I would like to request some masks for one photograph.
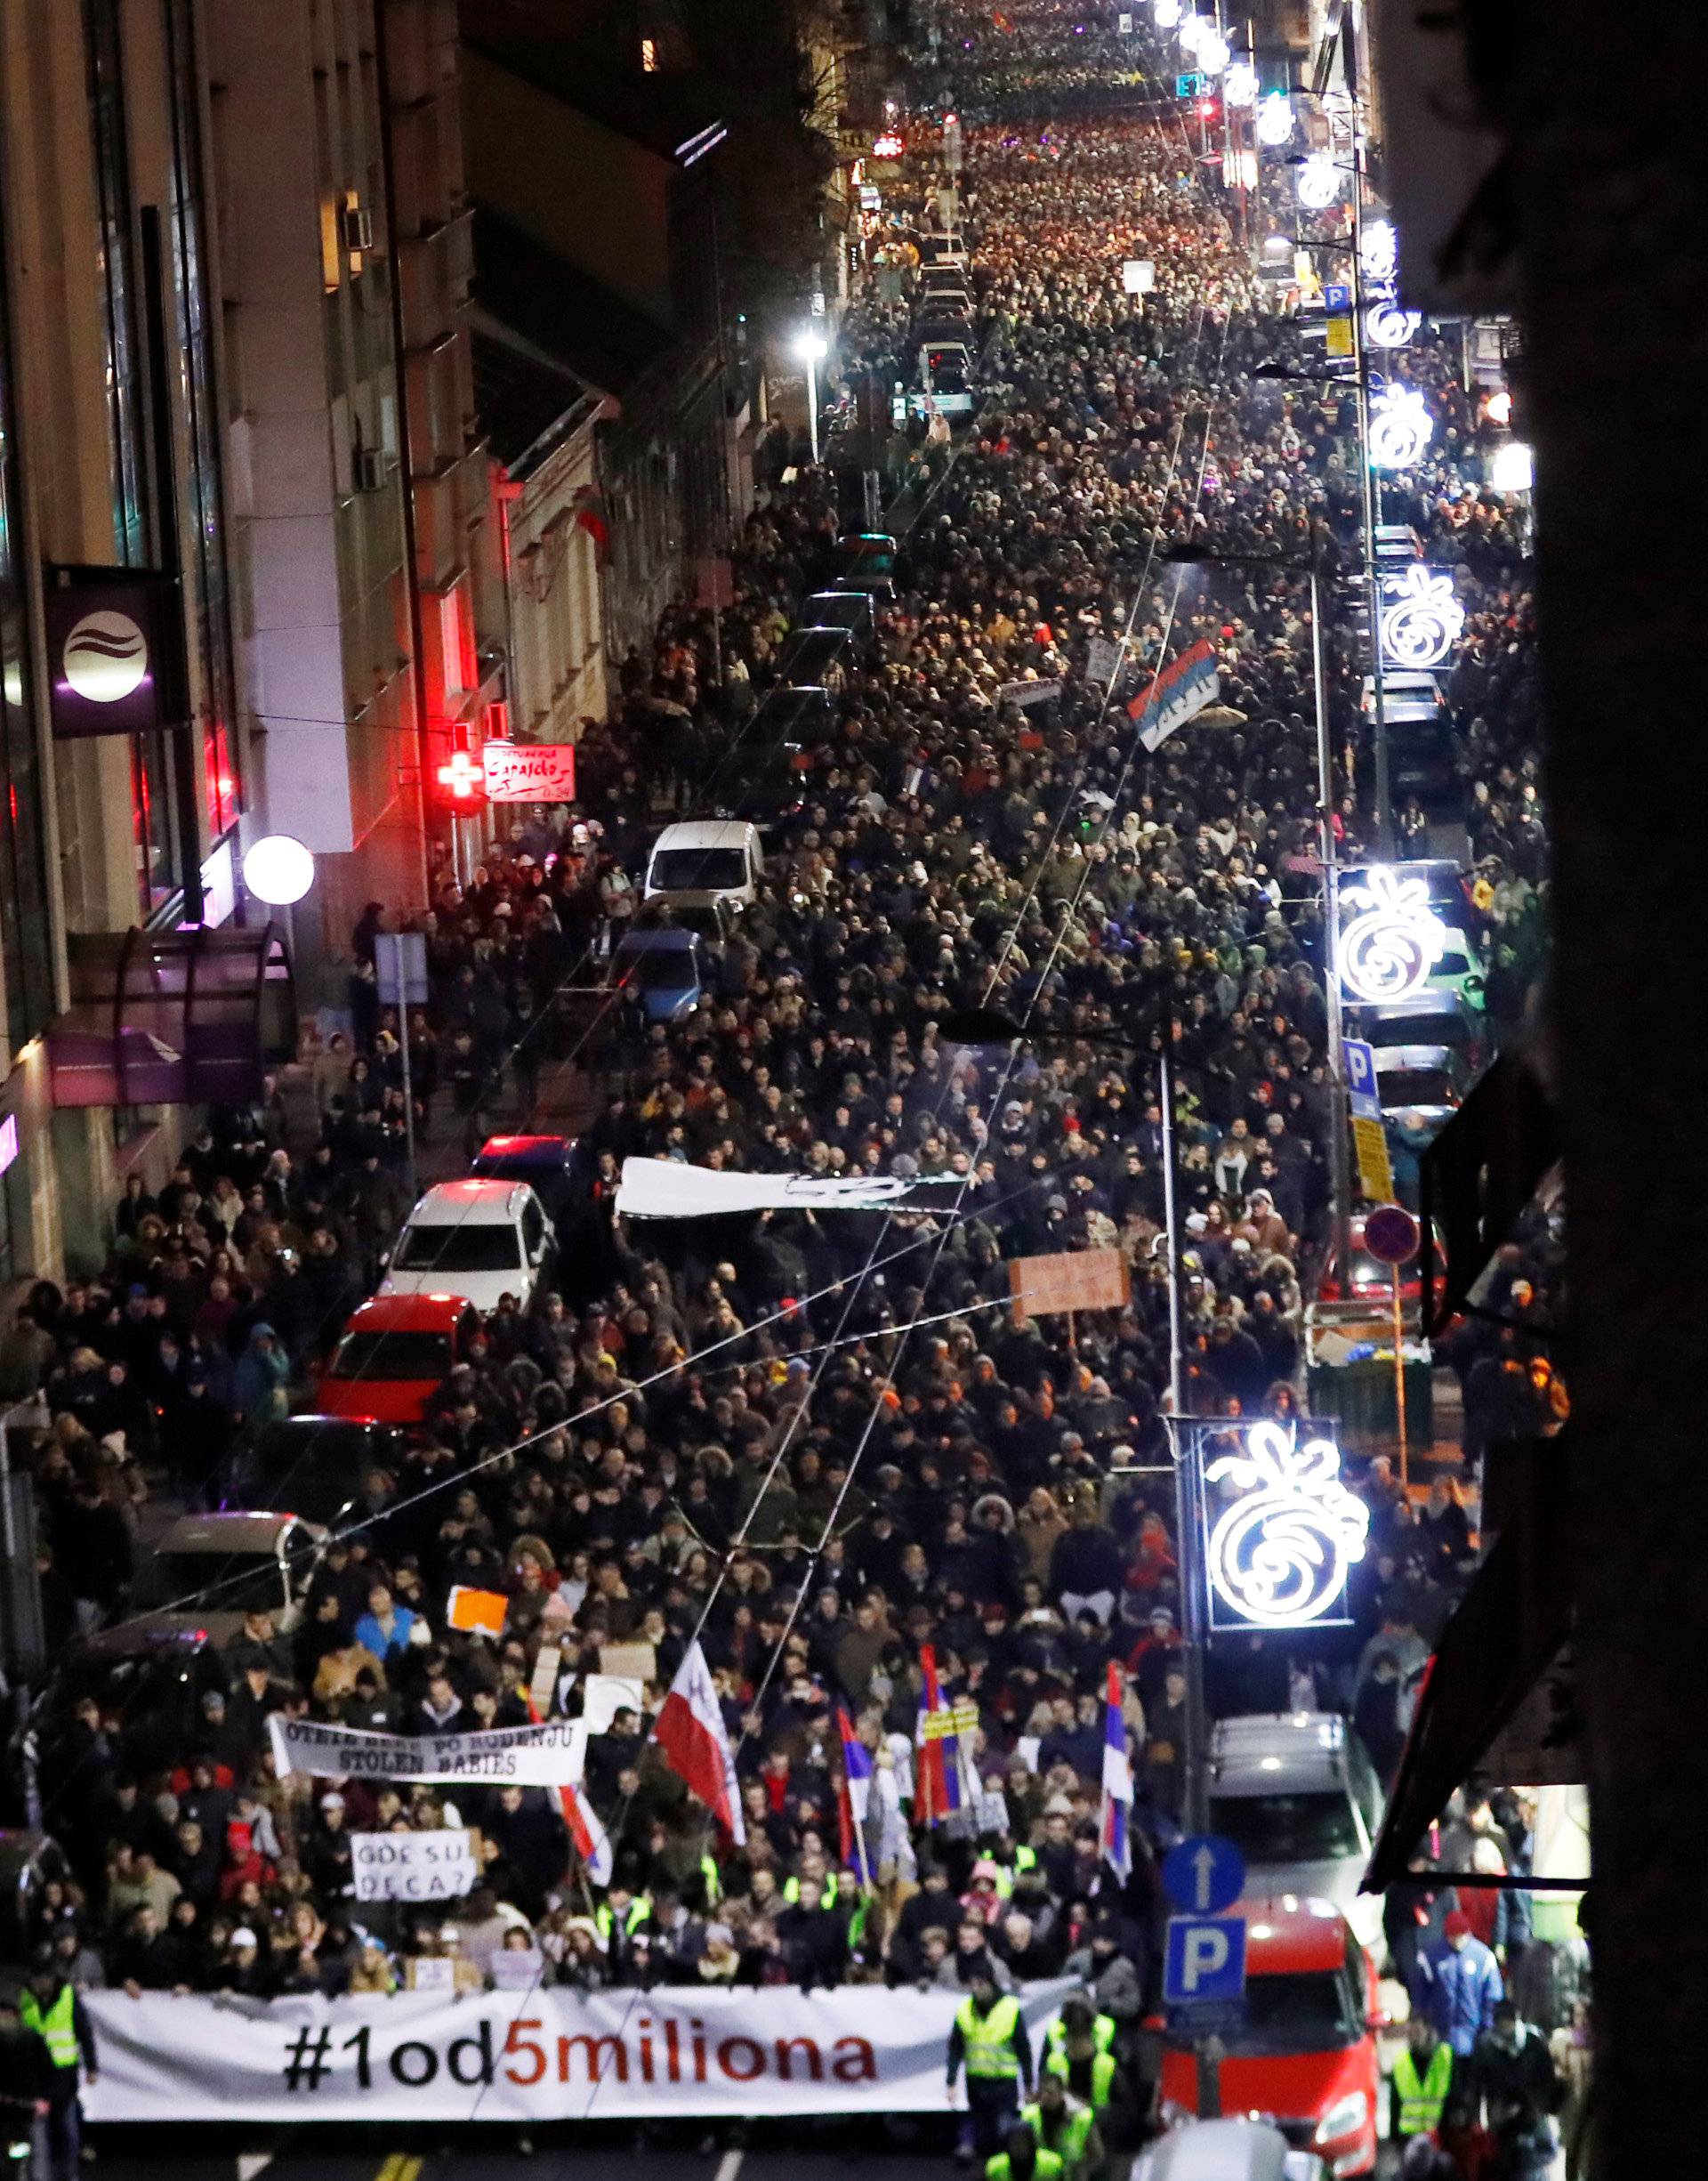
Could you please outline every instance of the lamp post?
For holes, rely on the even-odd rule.
[[[1339,868],[1323,634],[1323,592],[1318,558],[1216,553],[1213,548],[1182,544],[1169,547],[1161,557],[1176,565],[1219,565],[1306,574],[1309,580],[1321,863],[1324,868],[1325,1002],[1327,1010],[1332,1118],[1331,1138],[1331,1213],[1336,1263],[1342,1283],[1349,1282],[1349,1232],[1351,1194],[1349,1104],[1345,1075],[1339,965]]]
[[[810,443],[811,463],[816,466],[819,458],[817,367],[828,354],[827,343],[823,336],[809,328],[797,335],[793,345],[794,356],[805,366]]]

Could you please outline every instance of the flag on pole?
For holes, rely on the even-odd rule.
[[[843,1766],[843,1785],[838,1805],[842,1826],[842,1854],[845,1863],[852,1858],[864,1886],[869,1890],[872,1884],[866,1833],[873,1787],[874,1762],[872,1754],[858,1738],[846,1708],[839,1705],[837,1715]]]
[[[920,1652],[923,1680],[915,1740],[919,1753],[916,1773],[914,1816],[917,1820],[934,1826],[962,1810],[965,1797],[960,1738],[941,1693],[933,1645],[922,1645]]]
[[[584,1797],[579,1783],[574,1784],[561,1783],[557,1790],[565,1826],[590,1878],[598,1885],[608,1885],[613,1873],[614,1859],[611,1845],[597,1813]],[[537,1725],[543,1717],[539,1708],[530,1693],[527,1702],[531,1719]]]
[[[697,1641],[685,1653],[656,1725],[656,1739],[669,1765],[708,1808],[735,1846],[745,1845],[745,1831],[733,1758],[715,1686]]]
[[[1132,1873],[1130,1828],[1134,1786],[1126,1746],[1120,1668],[1112,1660],[1108,1666],[1102,1776],[1102,1796],[1100,1830],[1101,1855],[1124,1882]]]

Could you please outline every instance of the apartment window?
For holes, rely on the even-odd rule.
[[[224,560],[224,529],[214,343],[214,306],[208,293],[203,147],[193,0],[163,0],[172,90],[172,150],[170,243],[181,397],[189,456],[186,494],[195,529],[194,568],[202,676],[201,737],[211,842],[216,842],[235,824],[242,799],[230,723],[236,714],[230,599]]]

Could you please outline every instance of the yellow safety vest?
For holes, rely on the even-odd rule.
[[[1063,2111],[1060,2155],[1071,2169],[1077,2169],[1084,2155],[1086,2145],[1093,2125],[1093,2113],[1084,2105],[1070,2105]],[[1044,2137],[1044,2122],[1041,2106],[1035,2102],[1023,2108],[1020,2120],[1031,2128],[1041,2152],[1047,2149]]]
[[[1114,2044],[1117,2025],[1114,2018],[1106,2014],[1100,2014],[1094,2017],[1092,2027],[1096,2051],[1100,2054],[1109,2051]],[[1064,2021],[1059,2016],[1047,2032],[1047,2043],[1051,2056],[1065,2051],[1067,2032]]]
[[[979,2016],[970,1996],[961,2003],[955,2019],[963,2034],[966,2073],[970,2079],[1013,2079],[1019,2074],[1019,2061],[1012,2040],[1020,2018],[1020,2007],[1011,1996],[998,1997],[986,2015]]]
[[[1063,2172],[1063,2160],[1057,2154],[1039,2147],[1035,2153],[1034,2169],[1035,2181],[1059,2181]],[[987,2181],[1011,2181],[1011,2161],[1007,2152],[995,2155],[987,2161],[985,2171]]]
[[[1094,2053],[1091,2069],[1092,2111],[1100,2111],[1108,2102],[1116,2073],[1116,2062],[1112,2052],[1102,2050]],[[1047,2071],[1058,2076],[1066,2083],[1069,2083],[1071,2063],[1064,2044],[1049,2054],[1045,2063]]]
[[[1410,2047],[1402,2048],[1394,2064],[1393,2081],[1399,2103],[1395,2132],[1405,2137],[1435,2132],[1440,2125],[1449,2092],[1454,2060],[1452,2048],[1444,2039],[1436,2045],[1425,2073],[1421,2079]]]
[[[650,1896],[641,1895],[632,1899],[627,1910],[624,1912],[623,1929],[624,1936],[632,1936],[640,1925],[651,1915]],[[601,1904],[596,1912],[595,1923],[600,1938],[608,1946],[613,1927],[614,1916],[609,1904]]]
[[[77,1996],[69,1984],[63,1987],[44,2015],[34,1992],[26,1989],[20,2000],[20,2014],[24,2025],[43,2036],[55,2068],[74,2069],[78,2065],[80,2056],[74,2020]]]

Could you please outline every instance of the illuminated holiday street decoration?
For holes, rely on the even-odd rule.
[[[1254,126],[1259,141],[1264,146],[1273,148],[1287,143],[1293,132],[1294,119],[1291,104],[1285,93],[1277,91],[1267,93],[1259,104]]]
[[[1421,391],[1391,384],[1374,396],[1370,406],[1368,450],[1371,465],[1382,470],[1398,471],[1413,467],[1421,458],[1432,436],[1434,425]]]
[[[1446,927],[1430,905],[1427,879],[1402,877],[1391,868],[1370,868],[1361,882],[1342,882],[1339,891],[1340,903],[1358,911],[1341,931],[1338,953],[1339,975],[1344,995],[1355,1001],[1373,1004],[1402,1000],[1422,988],[1448,939]]]
[[[1446,660],[1464,624],[1466,611],[1454,594],[1452,573],[1434,570],[1414,561],[1400,575],[1382,578],[1383,604],[1381,618],[1381,639],[1384,661],[1399,668],[1429,669]]]
[[[1391,222],[1384,218],[1366,221],[1362,229],[1359,247],[1360,270],[1366,281],[1373,286],[1388,286],[1396,279],[1398,268],[1398,250],[1396,232]]]
[[[1238,1494],[1214,1520],[1208,1541],[1208,1577],[1213,1596],[1239,1624],[1270,1628],[1301,1628],[1321,1622],[1342,1603],[1349,1566],[1366,1554],[1369,1511],[1341,1482],[1339,1449],[1326,1437],[1312,1437],[1299,1444],[1294,1431],[1264,1419],[1247,1427],[1243,1451],[1220,1454],[1204,1472],[1209,1484],[1228,1481]]]
[[[1303,208],[1312,211],[1326,210],[1337,201],[1341,189],[1341,170],[1337,162],[1326,152],[1314,152],[1304,158],[1296,169],[1295,186],[1298,201]]]
[[[1366,336],[1374,345],[1383,348],[1395,348],[1406,345],[1413,340],[1421,323],[1421,314],[1403,308],[1391,302],[1374,303],[1366,312],[1365,324]]]

